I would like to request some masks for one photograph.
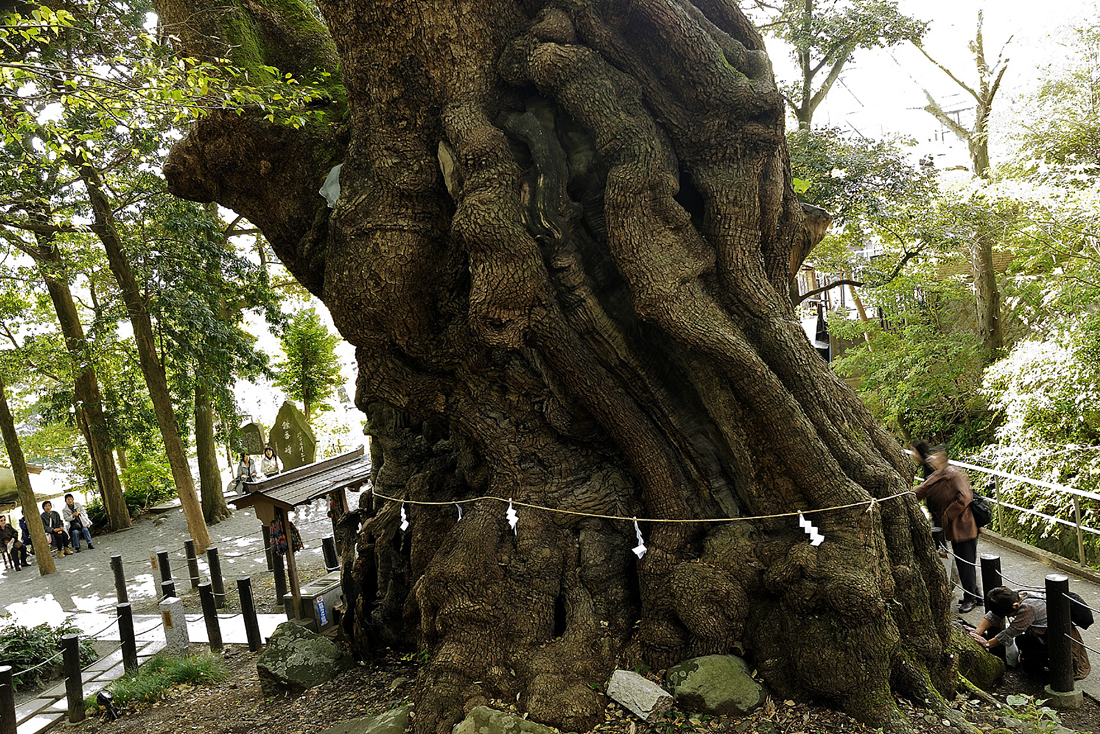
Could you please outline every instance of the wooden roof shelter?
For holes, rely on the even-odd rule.
[[[295,468],[260,481],[244,483],[246,494],[229,500],[238,509],[254,507],[258,519],[263,523],[265,548],[270,546],[269,527],[274,520],[281,521],[287,540],[287,569],[296,617],[302,616],[300,587],[289,522],[286,517],[286,512],[324,496],[331,496],[339,508],[346,511],[343,489],[358,491],[369,480],[372,461],[362,445],[356,450],[334,457]],[[274,569],[277,575],[282,573],[278,566]]]

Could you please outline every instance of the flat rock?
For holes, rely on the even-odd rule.
[[[296,695],[309,688],[325,683],[353,664],[337,645],[326,637],[312,632],[296,622],[288,621],[278,626],[257,662],[257,672],[265,697],[286,693]]]
[[[518,716],[484,706],[478,706],[471,710],[467,717],[452,728],[452,734],[554,734],[553,730],[548,727],[538,723],[526,720]]]
[[[673,696],[656,684],[635,672],[619,669],[612,674],[607,689],[608,696],[643,720],[649,721],[658,714],[671,709],[673,702]]]
[[[688,711],[713,715],[741,716],[751,712],[764,703],[767,694],[763,686],[751,677],[749,666],[740,658],[732,655],[711,655],[691,659],[669,669],[666,674],[666,683],[680,707]]]
[[[401,734],[407,726],[409,715],[413,708],[412,704],[407,704],[376,716],[362,717],[341,722],[324,730],[321,734]]]

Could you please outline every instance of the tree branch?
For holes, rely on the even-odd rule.
[[[807,292],[807,293],[800,295],[798,302],[799,303],[821,293],[836,287],[841,286],[850,285],[856,287],[862,287],[865,283],[862,281],[858,281],[846,279],[842,279],[828,284],[819,288]]]
[[[930,56],[920,44],[914,44],[919,51],[930,61],[939,68],[953,80],[958,85],[970,94],[981,104],[981,96],[968,85],[957,77],[948,69]],[[926,95],[928,94],[926,90]]]

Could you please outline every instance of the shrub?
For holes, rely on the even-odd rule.
[[[62,635],[80,633],[80,629],[68,623],[55,627],[44,623],[34,627],[12,624],[0,625],[0,660],[13,667],[13,681],[16,688],[24,684],[35,685],[60,675],[62,662],[60,657],[41,667],[35,668],[60,652]],[[79,646],[81,666],[97,659],[90,640],[82,639]]]
[[[139,668],[126,674],[106,687],[117,706],[140,702],[153,702],[163,698],[171,687],[179,684],[202,685],[215,685],[227,679],[230,674],[228,668],[220,657],[209,653],[184,656],[157,655]],[[94,694],[85,699],[85,710],[97,710]]]
[[[123,470],[120,477],[125,487],[125,495],[127,507],[132,515],[138,514],[161,502],[176,496],[176,489],[169,465],[164,457],[150,457],[134,463]]]

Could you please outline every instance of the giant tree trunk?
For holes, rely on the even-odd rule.
[[[77,417],[78,424],[87,442],[96,479],[100,487],[110,530],[115,531],[131,527],[131,519],[126,505],[111,448],[111,443],[94,364],[89,353],[84,331],[68,282],[60,251],[49,236],[40,236],[34,255],[52,302],[72,365]]]
[[[195,435],[199,472],[201,501],[203,517],[208,524],[215,524],[229,517],[231,513],[225,501],[218,464],[212,407],[208,388],[200,380],[196,381],[195,396]]]
[[[211,542],[197,495],[180,434],[164,370],[157,354],[151,319],[146,304],[128,261],[114,223],[114,214],[98,171],[84,159],[74,154],[69,160],[85,185],[94,214],[94,223],[90,226],[106,250],[109,266],[119,286],[133,330],[141,367],[149,393],[169,464],[187,522],[189,532],[199,553],[204,552]]]
[[[29,477],[25,459],[18,436],[14,420],[8,405],[3,378],[0,376],[0,431],[9,459],[14,476],[24,518],[26,519],[40,574],[44,575],[56,572],[49,540],[46,535]]]
[[[892,688],[945,712],[938,690],[952,693],[945,578],[910,487],[911,462],[807,341],[787,296],[795,243],[805,236],[783,139],[783,107],[760,38],[735,6],[722,0],[606,2],[579,0],[563,8],[533,0],[462,0],[445,6],[423,0],[392,4],[321,0],[348,93],[348,145],[325,124],[295,132],[235,114],[214,115],[194,127],[163,166],[172,191],[199,201],[217,200],[258,224],[292,273],[327,304],[340,331],[358,350],[357,405],[371,415],[372,453],[385,459],[374,483],[378,493],[406,500],[411,527],[399,530],[399,504],[376,497],[340,527],[359,541],[344,544],[349,627],[360,654],[400,644],[431,651],[416,690],[418,734],[448,731],[465,709],[493,698],[515,701],[533,718],[571,731],[597,723],[603,700],[594,689],[617,664],[657,667],[741,646],[778,695],[830,701],[874,724],[905,728]],[[341,195],[332,211],[316,193],[330,166],[342,160]],[[809,511],[827,540],[812,548],[792,511]],[[157,10],[169,25],[190,18],[176,1]],[[548,509],[520,507],[516,533],[504,520],[508,499]],[[649,553],[636,560],[634,524],[639,516]],[[466,503],[461,521],[450,502],[483,495],[498,499]]]

